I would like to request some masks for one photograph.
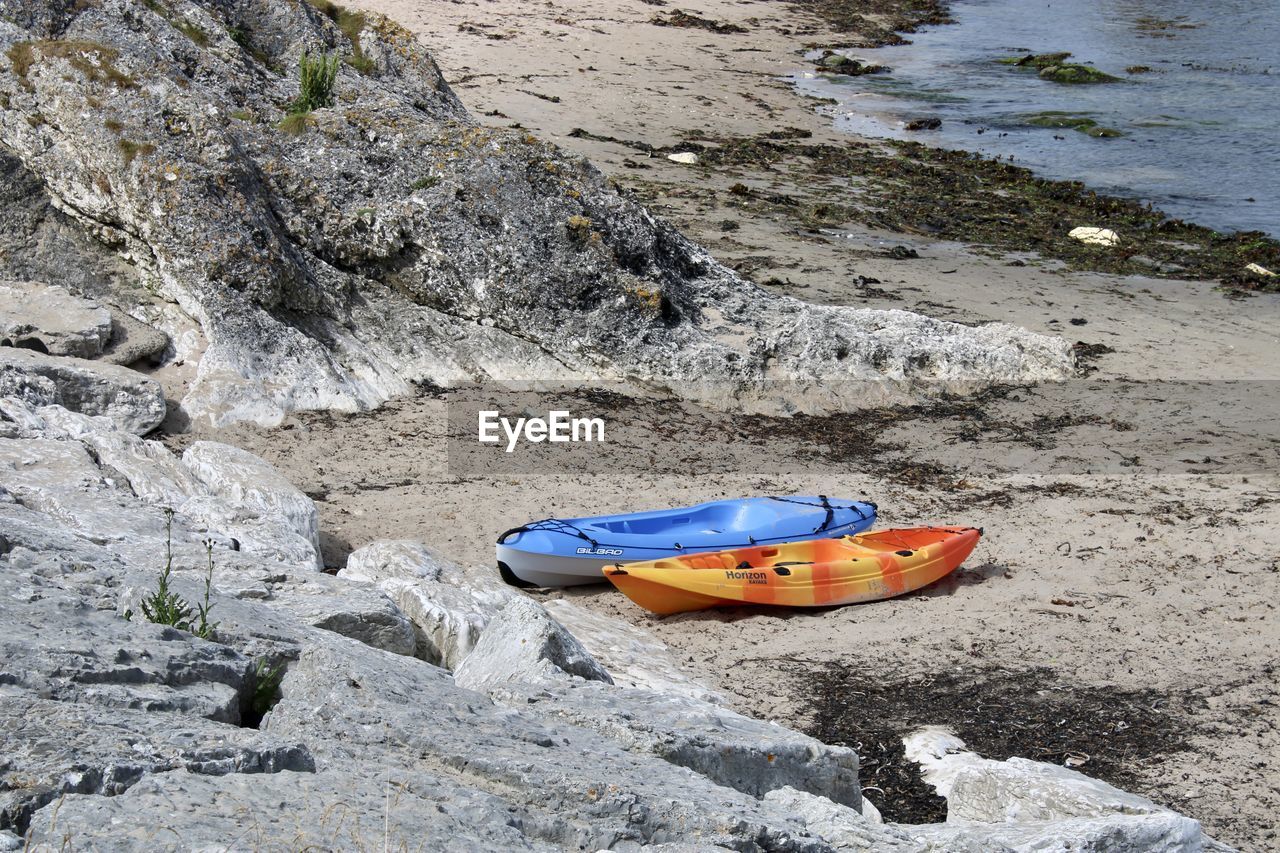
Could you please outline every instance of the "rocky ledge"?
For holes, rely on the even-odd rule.
[[[221,424],[242,418],[272,425],[293,409],[366,409],[419,383],[484,379],[623,378],[737,406],[755,400],[789,409],[855,408],[882,387],[908,390],[948,383],[1058,379],[1071,373],[1072,359],[1065,342],[1000,324],[970,327],[905,312],[814,306],[768,293],[743,280],[628,197],[588,163],[522,131],[480,127],[467,115],[429,55],[406,30],[381,17],[298,0],[102,0],[72,4],[6,0],[0,4],[0,167],[9,179],[0,195],[0,274],[62,285],[105,300],[170,335],[169,361],[199,365],[181,406],[188,416]],[[299,112],[298,64],[303,56],[340,55],[332,105]]]
[[[857,753],[730,710],[719,696],[680,671],[663,644],[639,629],[560,601],[548,608],[499,582],[491,568],[457,566],[418,542],[374,542],[354,551],[336,577],[318,571],[316,507],[264,461],[234,447],[199,441],[180,457],[120,426],[106,402],[84,399],[79,410],[4,395],[0,407],[0,849],[362,849],[376,845],[460,849],[670,849],[939,851],[1220,849],[1195,821],[1067,769],[1025,760],[984,761],[944,733],[924,733],[908,745],[950,807],[946,824],[887,825],[861,796]],[[204,612],[176,625],[151,620],[164,567],[170,591]]]

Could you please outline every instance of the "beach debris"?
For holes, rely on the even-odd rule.
[[[1151,73],[1153,69],[1151,67],[1144,65],[1132,65],[1125,68],[1126,73],[1133,75],[1140,74]]]
[[[1245,268],[1246,271],[1253,274],[1266,277],[1277,277],[1277,273],[1262,266],[1256,263],[1250,263]]]
[[[941,119],[933,117],[908,121],[905,126],[906,131],[934,130],[940,128],[942,123]]]
[[[1120,237],[1116,232],[1110,229],[1095,227],[1082,226],[1072,229],[1067,236],[1087,244],[1112,247],[1120,244]]]
[[[897,260],[918,259],[919,255],[916,250],[900,245],[896,245],[885,251],[885,255],[890,258]]]
[[[691,152],[680,152],[667,155],[667,159],[673,162],[686,165],[696,165],[699,161],[698,154]]]
[[[702,29],[719,34],[736,34],[749,32],[747,28],[736,24],[722,22],[713,20],[679,10],[675,10],[664,15],[658,15],[650,19],[650,23],[657,26],[661,26]]]

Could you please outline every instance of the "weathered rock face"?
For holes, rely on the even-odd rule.
[[[0,341],[3,345],[28,348],[49,354],[93,358],[102,354],[112,335],[112,321],[110,312],[96,303],[73,295],[61,287],[52,287],[32,282],[0,282]]]
[[[0,347],[0,395],[20,398],[35,405],[58,405],[82,414],[107,416],[123,430],[141,435],[154,429],[165,419],[166,407],[163,392],[157,383],[136,372],[120,366],[75,358],[52,356],[20,348]]]
[[[457,667],[474,649],[488,623],[515,594],[509,587],[493,584],[492,576],[479,577],[435,553],[420,543],[407,541],[377,541],[354,551],[338,574],[340,578],[358,584],[375,584],[381,592],[393,600],[412,621],[416,634],[416,655],[424,660],[451,670]]]
[[[854,406],[869,396],[861,381],[815,388],[772,384],[775,380],[976,381],[1061,378],[1072,366],[1065,342],[998,325],[969,328],[904,312],[822,308],[767,294],[744,281],[622,194],[589,164],[520,132],[474,126],[426,53],[408,33],[382,18],[340,15],[342,27],[302,0],[179,0],[161,5],[133,0],[54,6],[35,0],[0,1],[0,150],[11,152],[51,205],[109,246],[129,265],[116,279],[135,278],[197,320],[207,341],[196,382],[182,405],[194,417],[274,423],[292,409],[369,407],[420,382],[500,378],[626,377],[670,387],[692,379],[725,380],[721,387],[679,386],[735,405],[758,398],[795,406]],[[352,60],[338,72],[337,104],[278,127],[297,91],[295,65],[306,51],[334,51]],[[47,255],[16,252],[26,274],[58,282]]]
[[[0,846],[27,842],[33,850],[225,847],[359,849],[373,837],[385,845],[487,850],[634,849],[647,845],[763,851],[890,850],[1200,850],[1207,844],[1196,822],[1072,773],[1029,762],[991,762],[937,748],[923,759],[952,768],[946,792],[968,818],[922,827],[882,824],[861,807],[856,754],[708,702],[664,665],[651,672],[616,648],[654,649],[652,638],[582,619],[595,645],[622,660],[631,686],[612,685],[606,668],[538,603],[509,589],[485,597],[478,577],[414,543],[378,542],[354,553],[343,577],[333,578],[294,563],[297,513],[284,485],[232,508],[258,521],[245,529],[275,531],[247,546],[185,511],[192,501],[225,502],[223,485],[263,470],[261,461],[205,447],[194,470],[159,445],[118,430],[110,420],[0,399],[0,595]],[[172,541],[174,590],[189,602],[200,600],[212,540],[211,641],[139,618],[141,597],[152,591]],[[446,611],[445,588],[481,619],[479,639],[468,652],[442,635],[450,624],[425,609],[402,612],[384,591],[394,581]],[[423,618],[458,659],[454,674],[420,658],[414,618]],[[676,685],[673,694],[637,686],[651,680]]]
[[[516,596],[491,619],[475,649],[464,659],[454,673],[455,681],[461,686],[480,691],[488,691],[513,683],[543,684],[575,679],[613,683],[610,676],[571,633],[548,615],[542,606],[526,598]]]

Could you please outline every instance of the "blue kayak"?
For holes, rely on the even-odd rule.
[[[548,587],[600,582],[604,565],[660,559],[677,555],[857,534],[871,526],[876,520],[876,505],[871,503],[815,496],[745,498],[710,502],[684,508],[607,516],[536,521],[504,532],[497,540],[497,566],[506,583],[527,587]]]

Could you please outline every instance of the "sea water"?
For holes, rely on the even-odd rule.
[[[798,73],[795,82],[808,93],[834,99],[837,126],[859,134],[907,139],[1004,158],[1048,177],[1085,181],[1090,187],[1152,202],[1166,213],[1223,231],[1261,230],[1280,237],[1280,0],[957,0],[952,9],[956,24],[932,27],[908,36],[913,44],[876,49],[843,51],[854,58],[891,67],[891,74],[847,77]],[[1089,64],[1123,80],[1113,84],[1065,85],[1040,79],[1034,70],[1010,67],[997,61],[1028,50],[1037,53],[1071,51],[1071,61]],[[1050,110],[1084,117],[1125,134],[1119,138],[1094,138],[1074,130],[1027,126],[1027,118]],[[933,131],[906,131],[906,120],[939,117],[943,125]],[[1150,73],[1127,74],[1130,66],[1149,66]]]

